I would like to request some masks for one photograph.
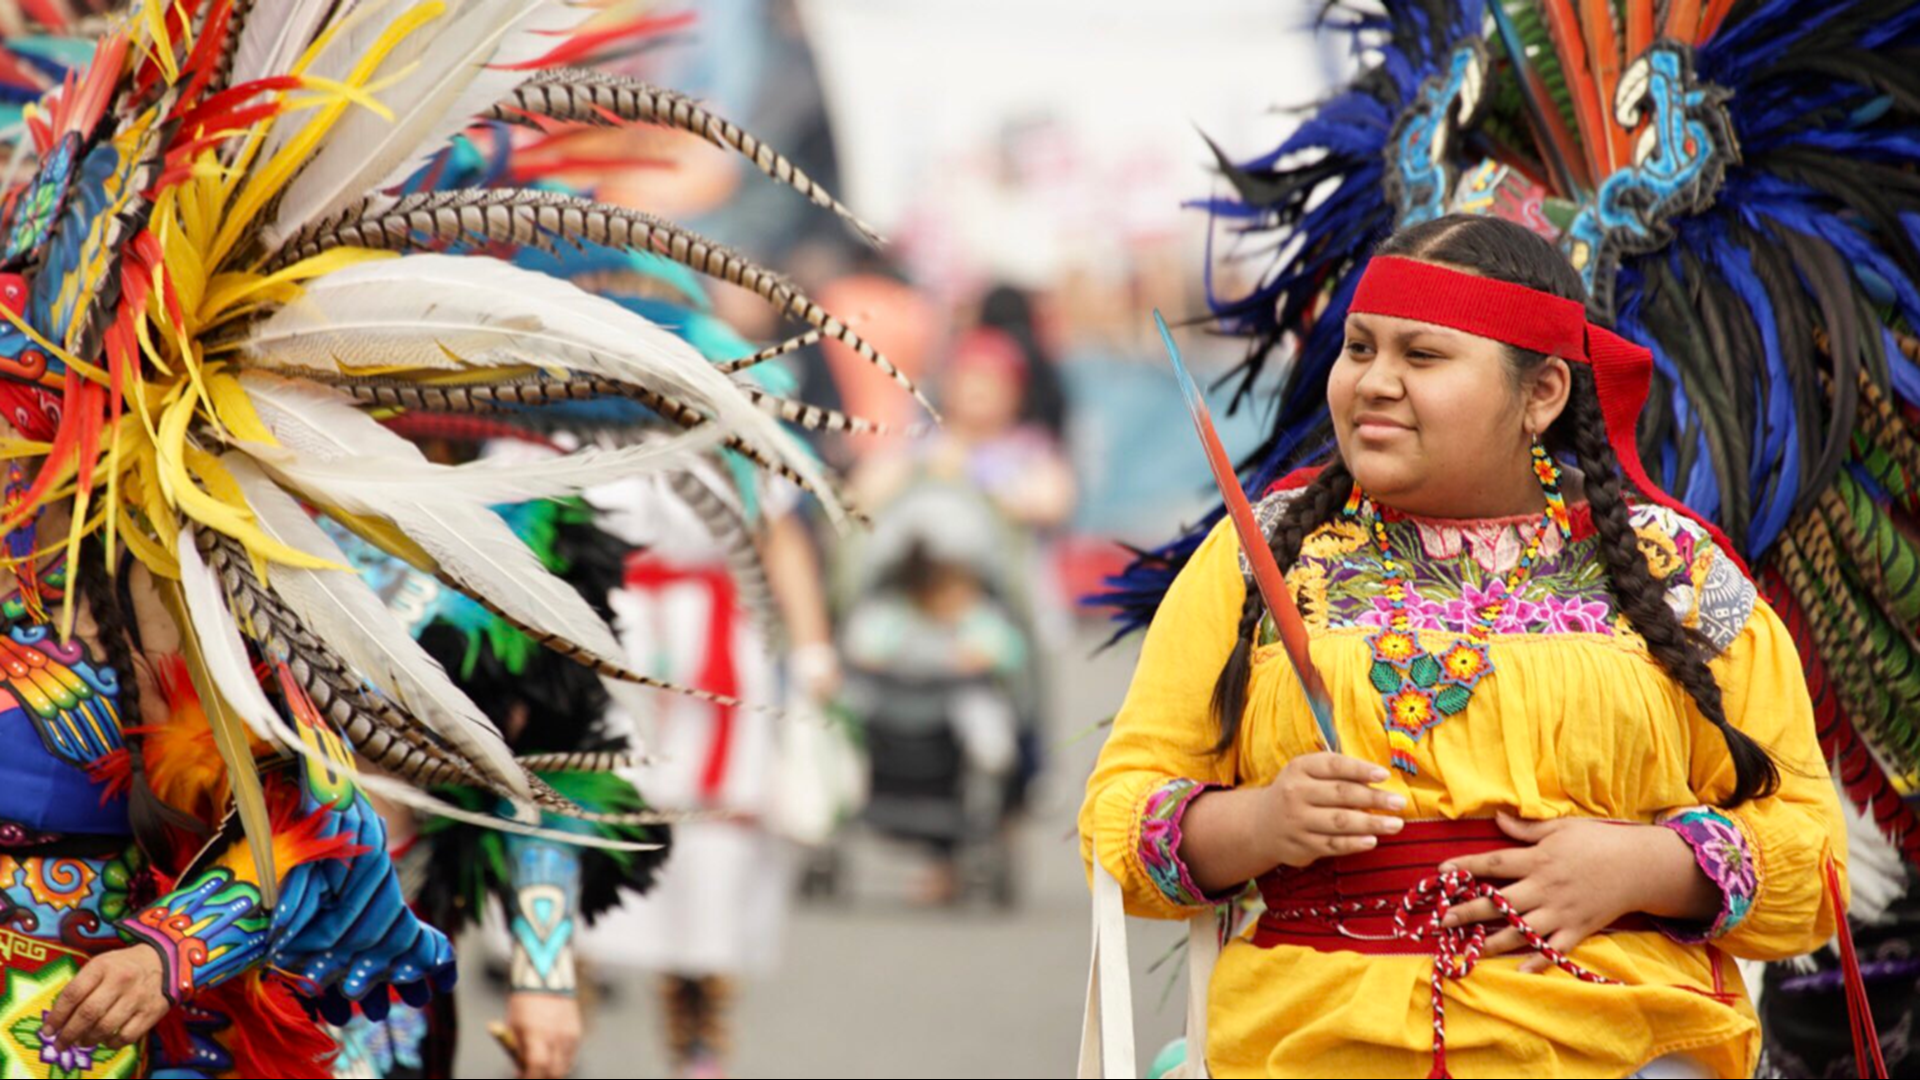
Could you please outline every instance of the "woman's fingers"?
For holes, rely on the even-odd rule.
[[[1332,856],[1354,854],[1371,850],[1378,845],[1378,837],[1371,835],[1322,835],[1310,838],[1320,846],[1321,854]]]
[[[1482,898],[1455,905],[1443,922],[1443,927],[1452,928],[1476,923],[1493,922],[1502,917],[1496,905],[1490,899]]]
[[[1478,879],[1488,881],[1517,881],[1523,879],[1535,870],[1541,862],[1536,848],[1520,847],[1449,860],[1440,867],[1442,872],[1456,872],[1469,874]]]
[[[1405,828],[1405,821],[1399,818],[1350,809],[1311,809],[1301,815],[1301,823],[1309,833],[1324,836],[1380,836],[1397,834]]]
[[[1405,809],[1406,801],[1402,795],[1349,781],[1325,781],[1308,789],[1304,794],[1311,805],[1327,808],[1340,808],[1397,812]]]
[[[1508,953],[1523,953],[1528,947],[1526,936],[1511,926],[1495,934],[1490,934],[1486,940],[1486,947],[1480,950],[1480,955],[1491,957],[1502,957]]]
[[[1317,753],[1300,759],[1302,768],[1309,777],[1320,780],[1345,781],[1366,785],[1382,783],[1391,777],[1387,769],[1372,763],[1343,755],[1328,753]]]

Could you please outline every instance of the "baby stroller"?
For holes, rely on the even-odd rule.
[[[1007,820],[1026,777],[1022,751],[1038,721],[1038,675],[1022,587],[1024,537],[1008,526],[984,496],[964,486],[922,481],[883,508],[867,541],[847,553],[842,584],[849,594],[840,640],[847,670],[845,701],[864,729],[873,782],[864,821],[884,837],[925,845],[956,871],[956,900],[978,891],[1003,908],[1018,902]]]

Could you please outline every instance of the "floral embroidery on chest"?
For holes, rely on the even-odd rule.
[[[1623,629],[1587,518],[1576,513],[1574,539],[1567,541],[1551,531],[1543,538],[1536,566],[1522,597],[1505,598],[1505,579],[1523,555],[1536,522],[1435,523],[1394,517],[1385,526],[1406,568],[1406,614],[1413,629],[1467,634],[1481,609],[1507,598],[1507,605],[1492,630],[1498,635],[1587,633],[1611,636]],[[1288,577],[1312,629],[1377,629],[1389,626],[1393,607],[1377,553],[1363,526],[1338,519],[1310,535]],[[1270,626],[1263,629],[1262,642],[1271,641]]]

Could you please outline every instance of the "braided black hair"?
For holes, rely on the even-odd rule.
[[[1694,700],[1702,715],[1720,731],[1735,765],[1736,782],[1724,805],[1734,806],[1774,793],[1780,782],[1778,767],[1766,750],[1727,719],[1720,687],[1708,664],[1710,653],[1697,633],[1687,629],[1666,602],[1666,586],[1653,576],[1632,525],[1623,474],[1610,445],[1592,372],[1585,364],[1574,364],[1568,405],[1543,437],[1553,453],[1570,456],[1583,474],[1599,542],[1598,549],[1615,600],[1654,657]],[[1496,218],[1456,214],[1402,230],[1382,244],[1376,254],[1416,258],[1585,303],[1589,301],[1580,275],[1552,245],[1522,226]],[[1353,480],[1336,453],[1311,486],[1285,506],[1270,534],[1271,549],[1283,569],[1292,565],[1306,536],[1332,519],[1351,493]],[[1229,748],[1237,736],[1246,703],[1253,641],[1264,609],[1257,591],[1249,588],[1235,646],[1216,685],[1213,707],[1221,732],[1217,750]],[[1544,354],[1508,346],[1508,364],[1518,380],[1548,360]]]

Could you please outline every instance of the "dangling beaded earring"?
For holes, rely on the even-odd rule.
[[[1558,462],[1552,457],[1538,433],[1533,433],[1531,437],[1531,454],[1535,476],[1541,485],[1547,504],[1545,519],[1560,533],[1563,541],[1571,540],[1572,531],[1571,522],[1561,487],[1562,469]],[[1539,544],[1539,536],[1535,535],[1535,545]]]

